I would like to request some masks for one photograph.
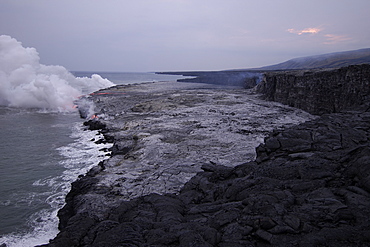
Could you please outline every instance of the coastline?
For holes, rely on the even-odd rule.
[[[228,166],[233,166],[255,159],[255,148],[269,132],[287,125],[293,125],[311,119],[311,115],[299,110],[284,106],[280,104],[259,100],[256,96],[241,88],[212,88],[205,84],[193,84],[174,82],[157,82],[123,86],[116,86],[109,89],[100,91],[92,97],[97,109],[96,115],[100,118],[84,123],[92,129],[101,129],[106,139],[114,142],[112,149],[112,156],[105,164],[106,169],[111,169],[108,173],[119,173],[118,178],[102,179],[101,184],[110,187],[112,183],[111,179],[116,179],[120,180],[120,187],[115,190],[122,199],[130,199],[150,193],[177,193],[184,184],[199,171],[202,164],[211,162]]]
[[[149,132],[153,127],[139,130],[135,135],[127,135],[118,132],[145,126],[145,122],[158,123],[158,117],[150,113],[177,109],[181,106],[186,109],[199,103],[205,105],[204,96],[210,95],[215,90],[203,91],[201,97],[189,102],[189,97],[194,95],[194,91],[187,94],[183,90],[165,95],[166,101],[161,101],[158,95],[164,95],[160,90],[149,96],[133,90],[133,98],[145,101],[118,112],[111,96],[101,96],[95,103],[110,106],[100,110],[108,120],[100,121],[103,133],[110,139],[113,133],[115,144],[113,157],[107,162],[103,162],[73,184],[67,199],[67,206],[59,212],[61,233],[47,246],[85,246],[112,246],[119,243],[130,243],[134,246],[152,245],[161,246],[181,246],[192,242],[194,246],[240,246],[262,244],[280,245],[287,242],[312,245],[330,242],[354,246],[369,241],[366,236],[368,211],[364,205],[368,205],[367,168],[363,163],[369,149],[369,113],[365,111],[331,114],[306,123],[274,131],[275,127],[264,132],[264,137],[271,133],[257,149],[257,158],[241,161],[230,160],[231,166],[227,167],[227,163],[216,162],[207,158],[208,162],[199,162],[198,171],[181,176],[190,179],[176,185],[179,190],[150,191],[140,195],[131,193],[132,197],[124,197],[129,194],[123,186],[128,179],[136,183],[145,180],[141,177],[124,177],[126,170],[115,170],[119,161],[134,159],[133,152],[139,147],[138,142],[145,139],[147,149],[143,153],[146,158],[172,156],[172,161],[179,159],[178,152],[171,153],[159,152],[162,156],[158,155],[158,144],[164,140],[171,147],[180,142],[194,130],[210,129],[216,122],[206,124],[197,120],[201,114],[197,111],[190,121],[185,121],[189,128],[182,134],[171,137]],[[229,95],[211,95],[217,101],[209,106],[238,106],[232,111],[207,108],[208,112],[223,116],[226,124],[218,136],[222,136],[228,126],[234,127],[245,135],[251,134],[251,130],[240,128],[240,124],[230,125],[239,113],[235,109],[243,109],[241,95],[234,92]],[[129,125],[119,125],[121,114],[126,120],[129,110],[135,114],[144,116],[145,121],[132,120]],[[109,184],[101,181],[101,174],[113,172],[117,179],[126,178],[121,183]],[[171,112],[174,119],[190,113],[186,112]],[[161,122],[155,129],[162,124],[168,129],[172,125]],[[124,230],[128,236],[117,236]],[[231,149],[225,149],[220,153],[228,153]],[[198,134],[200,142],[205,137]],[[172,102],[178,97],[177,106]],[[125,86],[126,94],[131,89]],[[231,102],[230,95],[237,100]],[[353,160],[352,168],[347,164]],[[179,133],[176,127],[172,133]],[[270,108],[272,103],[265,102]],[[117,87],[109,90],[121,90]],[[157,170],[156,164],[150,164]],[[196,146],[195,151],[202,150]],[[123,99],[128,95],[122,94]]]

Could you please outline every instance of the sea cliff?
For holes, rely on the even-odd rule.
[[[370,102],[370,64],[364,64],[362,65],[354,65],[337,69],[296,70],[290,71],[286,71],[266,72],[261,82],[257,87],[257,92],[263,94],[265,99],[279,102],[290,106],[299,108],[314,114],[333,113],[360,107]]]
[[[99,114],[105,114],[105,119],[85,122],[88,127],[101,129],[108,141],[114,141],[112,158],[103,162],[72,184],[72,188],[66,199],[66,206],[59,212],[61,233],[46,246],[276,246],[370,246],[370,149],[369,70],[367,66],[353,66],[343,69],[323,71],[268,72],[256,90],[266,99],[278,101],[322,116],[316,118],[288,107],[258,100],[250,91],[217,91],[208,89],[164,91],[155,83],[149,86],[156,89],[148,96],[148,84],[137,87],[113,88],[94,98]],[[265,137],[264,142],[256,147],[256,157],[252,159],[249,153],[253,142],[245,145],[255,133],[260,134],[254,138]],[[260,123],[246,116],[251,113],[264,111],[268,113],[259,115],[264,125],[272,128],[263,129]],[[144,167],[138,167],[138,161],[147,163]],[[282,124],[277,118],[288,120]],[[147,189],[151,191],[140,194]]]

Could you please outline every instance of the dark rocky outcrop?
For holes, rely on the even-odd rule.
[[[101,130],[105,131],[106,129],[106,125],[103,123],[95,119],[91,120],[88,120],[84,122],[84,126],[87,126],[89,130]]]
[[[186,184],[178,195],[171,194],[165,195],[152,194],[129,201],[122,201],[98,217],[92,212],[78,212],[78,208],[64,208],[59,215],[69,213],[68,217],[61,217],[61,233],[48,246],[365,246],[369,246],[370,214],[370,112],[327,114],[318,119],[281,131],[274,131],[257,150],[258,157],[255,162],[249,162],[233,168],[215,165],[211,163],[202,167],[203,172],[199,173]],[[89,193],[104,193],[104,189],[94,183],[94,173],[85,176],[73,184],[72,190],[67,197],[67,202],[75,200],[71,205],[80,205],[79,195]]]
[[[265,82],[260,86],[260,90],[270,99],[292,104],[315,113],[334,112],[338,113],[325,114],[316,119],[288,128],[273,131],[256,150],[257,155],[256,160],[239,165],[227,167],[211,162],[202,166],[202,171],[189,180],[178,193],[158,195],[154,193],[129,200],[119,200],[109,187],[98,181],[98,176],[105,172],[109,162],[105,161],[73,183],[71,192],[67,196],[67,205],[59,212],[61,233],[46,246],[211,246],[370,246],[370,112],[367,107],[369,94],[368,66],[356,66],[334,71],[324,71],[308,73],[296,72],[267,74]],[[123,146],[116,146],[116,152],[130,152]],[[329,85],[333,87],[332,94],[328,90]],[[347,107],[352,107],[352,111],[344,111]],[[337,97],[343,97],[342,103]]]
[[[316,70],[287,71],[273,72],[266,72],[265,76],[257,87],[257,92],[263,94],[265,99],[275,101],[305,110],[313,114],[320,114],[338,112],[356,107],[369,107],[370,97],[370,65],[365,64],[363,65],[345,67],[338,69]]]

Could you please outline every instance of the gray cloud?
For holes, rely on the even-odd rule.
[[[178,70],[209,70],[256,67],[280,62],[294,57],[369,47],[370,33],[370,17],[367,12],[370,7],[370,1],[366,0],[340,1],[332,0],[295,1],[291,0],[263,0],[259,1],[239,0],[222,1],[218,0],[113,0],[102,1],[96,0],[63,1],[46,0],[0,0],[0,34],[7,34],[22,42],[24,46],[35,47],[40,54],[41,62],[48,64],[60,64],[71,70],[139,71]],[[318,35],[296,35],[286,30],[301,31],[312,27],[325,29]]]

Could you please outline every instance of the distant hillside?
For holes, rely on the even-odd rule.
[[[370,64],[370,48],[363,49],[343,52],[332,53],[321,55],[297,58],[289,60],[285,62],[274,65],[262,67],[257,69],[266,70],[275,70],[298,69],[302,69],[325,68],[337,68],[345,66],[363,64]]]

